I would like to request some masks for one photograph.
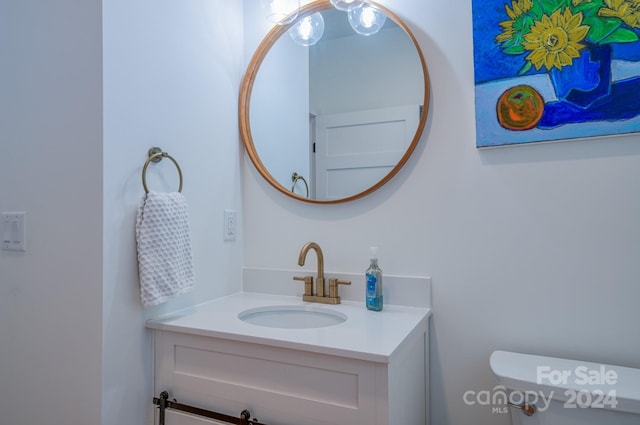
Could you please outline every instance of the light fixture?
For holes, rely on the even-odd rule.
[[[348,11],[348,20],[352,28],[359,34],[367,36],[377,33],[383,26],[386,20],[385,14],[377,8],[369,4],[366,4],[358,8]]]
[[[288,30],[290,37],[297,43],[303,46],[311,46],[318,42],[324,33],[324,20],[322,16],[319,12],[317,12],[300,19]]]
[[[263,12],[269,21],[275,24],[284,25],[291,23],[296,19],[300,5],[300,0],[260,0],[260,4]]]
[[[364,0],[330,0],[331,4],[338,10],[347,12],[360,7],[364,4]]]

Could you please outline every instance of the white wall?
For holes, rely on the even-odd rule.
[[[223,0],[191,0],[178,2],[166,0],[113,0],[103,3],[104,25],[104,235],[103,401],[102,425],[148,424],[152,396],[151,343],[150,332],[143,328],[145,319],[240,290],[242,228],[236,241],[224,243],[222,233],[223,209],[232,207],[241,217],[237,112],[237,103],[242,67],[242,3]],[[146,311],[141,308],[139,292],[134,231],[136,209],[142,197],[141,170],[150,146],[160,146],[179,162],[184,176],[183,192],[189,204],[196,286],[193,292]],[[165,160],[158,164],[150,164],[147,173],[147,183],[151,189],[159,191],[176,191],[178,186],[177,173],[171,161]]]
[[[424,91],[422,65],[415,51],[415,45],[402,28],[394,27],[367,37],[361,36],[352,31],[353,35],[325,41],[321,40],[311,49],[310,71],[311,111],[317,115],[323,115],[389,107],[393,106],[422,105],[424,97]],[[348,19],[342,12],[338,18]]]
[[[477,151],[475,143],[471,2],[457,0],[445,3],[387,0],[382,2],[409,24],[422,48],[431,74],[431,109],[422,142],[403,170],[383,188],[368,197],[346,204],[319,206],[293,201],[268,186],[245,159],[243,193],[245,217],[244,264],[251,267],[294,268],[300,247],[309,240],[317,241],[324,249],[326,270],[338,272],[363,272],[367,265],[369,245],[381,246],[380,263],[385,273],[432,276],[434,311],[431,332],[432,424],[508,424],[507,415],[492,414],[490,406],[465,406],[462,396],[466,390],[491,390],[496,384],[487,363],[492,350],[504,349],[640,367],[640,341],[637,324],[640,320],[638,277],[640,273],[640,190],[640,147],[638,135]],[[246,35],[248,51],[255,35]],[[245,30],[253,30],[249,21]]]
[[[54,425],[128,425],[151,423],[152,357],[150,333],[144,329],[144,319],[239,290],[240,282],[242,227],[235,242],[222,242],[223,208],[234,208],[241,216],[238,131],[236,123],[237,97],[242,69],[242,4],[218,0],[179,1],[114,1],[0,2],[0,138],[0,211],[27,211],[27,253],[0,253],[0,422],[15,425],[46,423]],[[196,275],[196,291],[144,312],[139,300],[134,231],[135,211],[143,193],[140,174],[149,146],[160,145],[180,162],[185,179],[183,191],[191,207],[192,240]],[[177,189],[177,173],[168,161],[149,167],[148,182],[152,189],[166,191]]]
[[[102,296],[102,86],[101,13],[99,0],[61,0],[53,2],[22,0],[0,2],[0,211],[27,211],[27,251],[23,253],[0,252],[0,423],[15,425],[51,424],[56,425],[87,425],[99,423],[100,407]]]
[[[309,70],[308,49],[295,43],[289,36],[285,35],[270,49],[269,53],[264,59],[256,76],[251,94],[249,115],[253,142],[261,160],[270,174],[285,187],[289,188],[292,184],[291,175],[296,172],[308,179],[310,166],[309,137]],[[273,98],[289,100],[281,106],[274,108]],[[295,187],[302,196],[306,195],[300,183]]]

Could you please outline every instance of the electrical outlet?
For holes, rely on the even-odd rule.
[[[223,235],[223,239],[227,241],[236,240],[236,234],[237,224],[236,220],[237,218],[236,211],[234,210],[224,209]]]

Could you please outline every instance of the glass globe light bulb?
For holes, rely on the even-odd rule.
[[[362,12],[360,16],[360,23],[366,28],[371,28],[374,24],[376,20],[376,18],[375,14],[372,9],[367,7]]]
[[[348,19],[351,26],[357,33],[366,36],[376,34],[383,26],[386,21],[386,17],[382,11],[372,5],[366,4],[361,7],[348,12]]]
[[[330,0],[331,4],[338,10],[347,12],[360,7],[364,4],[364,0]]]
[[[299,19],[288,31],[291,38],[297,43],[303,46],[310,46],[316,44],[322,36],[324,32],[324,20],[322,16],[319,12],[313,14]]]
[[[298,27],[298,33],[301,39],[305,40],[309,40],[313,34],[313,29],[310,17],[307,17],[302,20],[301,21]]]
[[[275,24],[282,25],[288,24],[294,21],[297,17],[300,6],[300,0],[260,0],[260,6],[266,18],[271,22]]]

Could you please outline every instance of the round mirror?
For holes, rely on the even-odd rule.
[[[337,203],[356,199],[371,193],[391,179],[407,161],[420,139],[426,120],[429,98],[429,78],[424,58],[415,38],[406,25],[388,9],[369,1],[361,7],[373,7],[375,14],[365,10],[356,24],[350,13],[335,9],[328,0],[319,0],[302,7],[295,22],[274,27],[260,44],[249,65],[242,84],[239,105],[239,118],[241,135],[249,157],[261,175],[277,190],[298,200],[314,203]],[[375,24],[378,28],[368,32],[356,27],[364,24],[370,28]],[[376,15],[382,14],[383,24],[372,22]],[[322,25],[310,25],[311,18],[323,20]],[[321,28],[321,34],[312,33],[316,27]]]

